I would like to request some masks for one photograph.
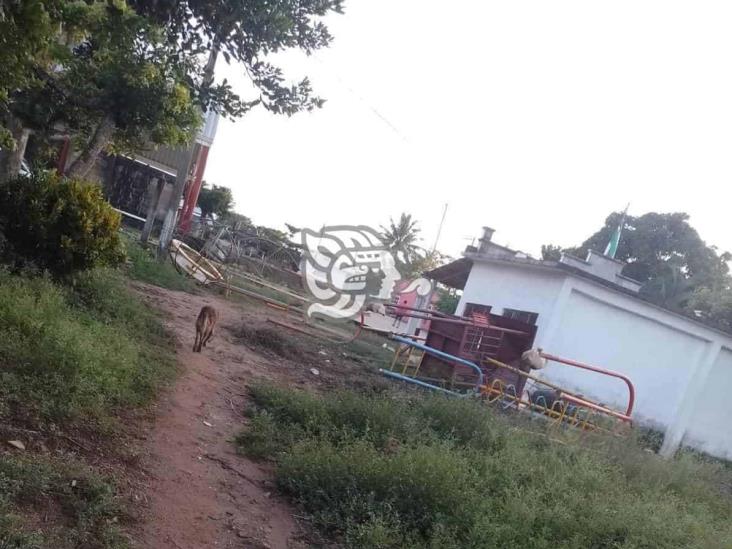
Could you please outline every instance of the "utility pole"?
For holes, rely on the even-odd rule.
[[[448,207],[448,203],[445,203],[441,220],[438,229],[434,244],[432,248],[432,253],[434,254],[436,250],[441,234],[447,211]]]
[[[176,180],[168,204],[159,240],[158,255],[159,259],[165,258],[176,226],[177,211],[187,182],[195,164],[199,159],[201,146],[195,138],[193,142],[189,147],[180,164],[177,168]],[[214,71],[220,47],[218,42],[213,43],[208,60],[204,69],[203,82],[204,87],[211,84],[214,78]]]
[[[177,218],[177,212],[186,183],[188,180],[192,165],[197,155],[199,144],[194,141],[189,147],[182,159],[180,164],[177,168],[177,173],[175,183],[168,202],[165,216],[159,239],[158,254],[158,258],[164,258],[167,253],[175,229]]]

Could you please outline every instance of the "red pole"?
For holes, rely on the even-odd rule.
[[[592,371],[620,379],[624,381],[627,384],[629,392],[629,399],[627,409],[625,415],[630,417],[634,406],[635,394],[634,386],[631,380],[623,374],[609,370],[593,366],[568,359],[559,357],[545,353],[541,353],[541,356],[548,360],[554,361],[587,370]]]
[[[56,168],[59,175],[63,175],[65,171],[67,161],[70,147],[70,137],[65,137],[57,160],[57,164]]]
[[[196,163],[196,171],[185,198],[179,223],[179,227],[181,231],[186,232],[190,230],[190,225],[202,185],[203,176],[205,169],[209,150],[209,146],[201,145],[199,150],[199,154]]]

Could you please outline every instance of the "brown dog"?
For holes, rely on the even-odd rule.
[[[203,306],[196,321],[196,337],[193,348],[193,352],[201,352],[201,348],[206,346],[207,343],[211,338],[213,334],[213,330],[217,320],[217,314],[215,309],[210,306]]]

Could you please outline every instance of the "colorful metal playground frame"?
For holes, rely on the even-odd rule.
[[[493,359],[484,359],[494,366],[507,369],[537,384],[555,391],[556,397],[550,404],[543,395],[536,399],[526,398],[516,390],[515,384],[506,384],[502,379],[494,379],[486,384],[483,369],[475,363],[428,346],[405,337],[394,336],[390,338],[402,345],[396,352],[390,370],[379,370],[387,377],[460,398],[478,397],[488,404],[496,404],[505,409],[524,411],[547,418],[559,425],[565,425],[578,428],[584,431],[602,431],[618,434],[624,426],[632,426],[632,414],[635,397],[635,391],[632,381],[626,376],[620,373],[552,355],[543,353],[542,356],[547,360],[617,378],[625,382],[629,393],[628,404],[625,411],[621,412],[564,389],[548,381]],[[400,357],[409,357],[414,349],[453,364],[469,367],[476,372],[476,381],[463,392],[448,389],[435,383],[433,379],[418,378],[419,365],[411,375],[407,375],[408,363],[404,363],[400,372],[395,371],[399,364]]]
[[[632,414],[635,398],[635,391],[632,380],[620,373],[549,354],[541,353],[546,360],[620,379],[628,386],[628,405],[623,413],[569,391],[552,383],[481,353],[479,364],[416,341],[423,338],[415,336],[404,337],[392,334],[389,338],[401,344],[396,351],[389,370],[379,370],[387,377],[460,398],[478,397],[489,404],[498,404],[503,408],[534,413],[560,424],[570,425],[585,430],[598,430],[617,432],[620,425],[632,426]],[[211,283],[221,287],[225,293],[235,292],[264,302],[267,306],[285,313],[294,324],[274,319],[268,319],[272,324],[314,337],[324,338],[336,343],[349,343],[358,338],[364,329],[364,316],[362,312],[352,334],[339,333],[326,327],[307,321],[303,311],[310,301],[292,290],[270,282],[250,273],[244,273],[206,258],[181,242],[176,241],[171,250],[171,259],[178,269],[204,284]],[[411,317],[463,328],[471,351],[481,352],[481,346],[488,347],[482,339],[490,340],[489,331],[498,331],[503,336],[526,336],[530,334],[511,328],[492,325],[487,316],[461,317],[431,310],[386,305],[400,317]],[[426,355],[475,372],[474,382],[457,382],[452,380],[450,389],[444,386],[447,380],[439,380],[418,375]],[[530,380],[553,391],[555,397],[550,403],[543,397],[524,399],[524,382],[508,383],[498,376],[489,377],[486,372],[487,365],[514,373],[514,379]],[[233,278],[277,294],[280,299],[233,284]],[[414,358],[418,359],[414,369],[408,376],[410,361]],[[395,371],[401,359],[406,359],[399,372]],[[455,386],[468,387],[465,391],[454,390]],[[412,357],[413,350],[421,352],[422,356]],[[477,334],[477,343],[468,337]]]

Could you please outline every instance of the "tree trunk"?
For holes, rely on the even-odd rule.
[[[24,127],[22,123],[18,118],[11,116],[9,121],[10,130],[15,143],[13,149],[0,151],[0,181],[6,181],[15,177],[19,174],[22,162],[30,133],[29,129]]]
[[[106,115],[97,127],[92,137],[86,147],[79,156],[76,158],[67,171],[68,177],[85,178],[94,165],[99,155],[106,146],[111,142],[115,129],[114,121],[110,115]]]

